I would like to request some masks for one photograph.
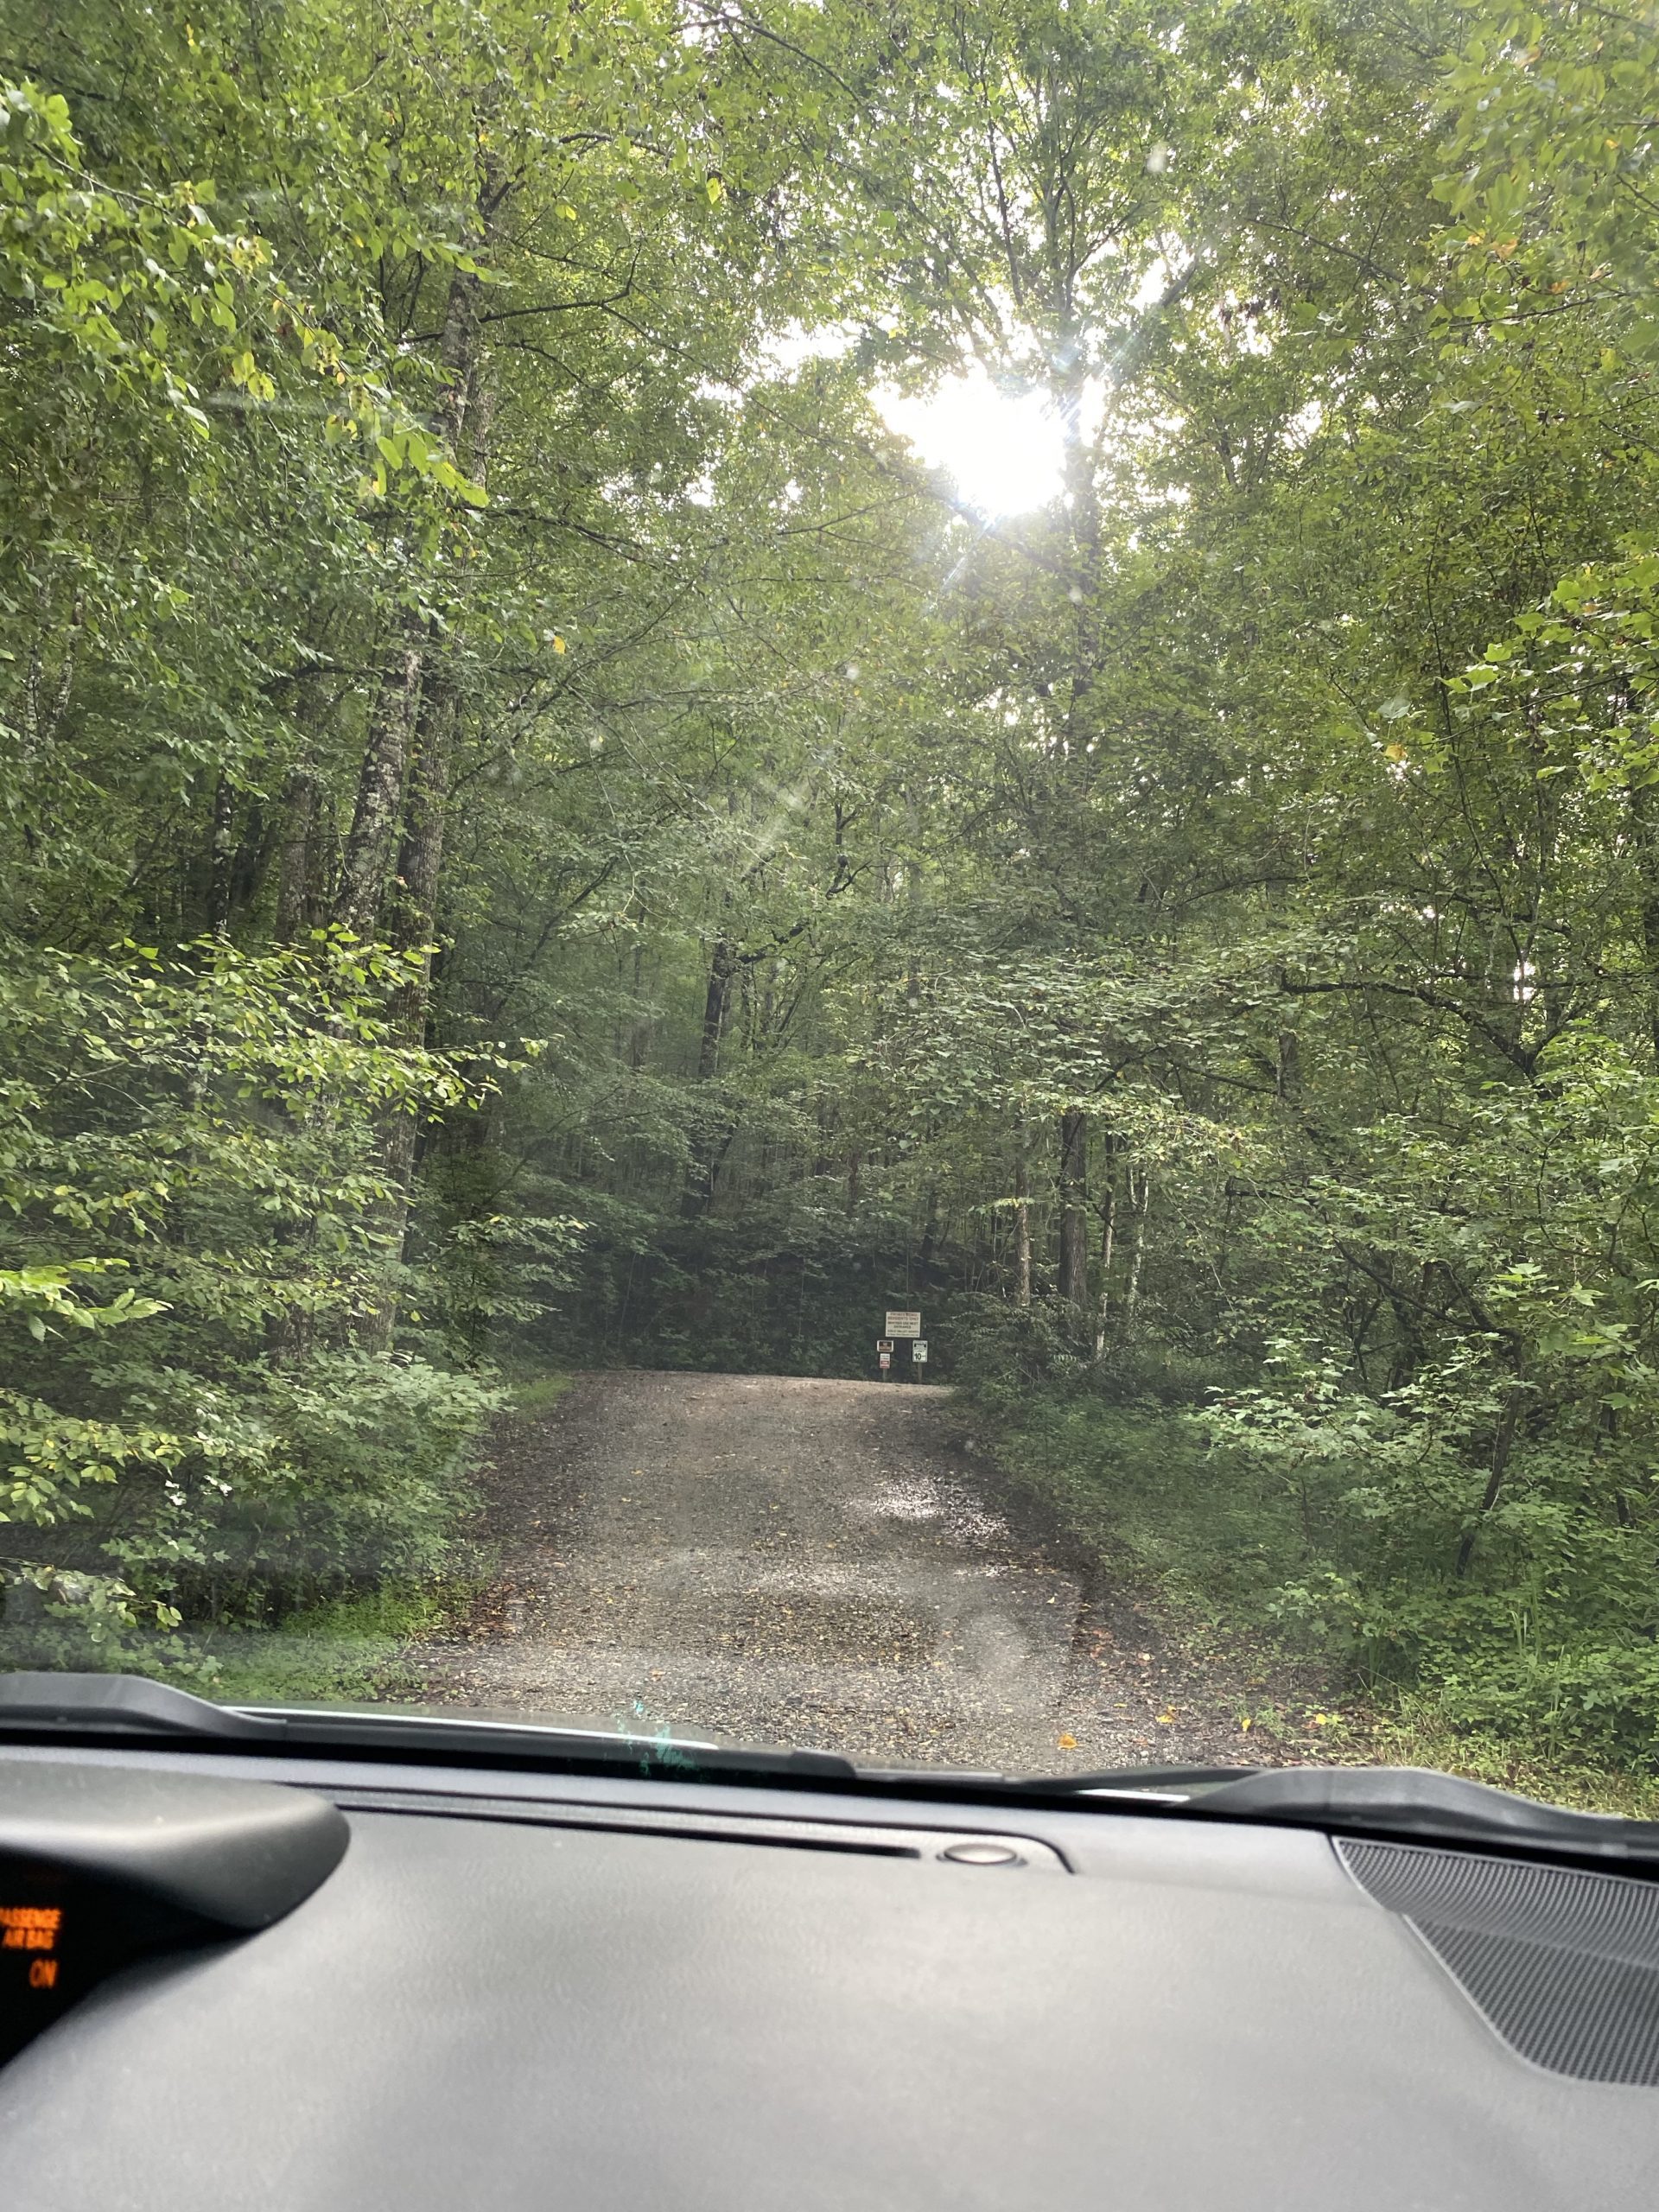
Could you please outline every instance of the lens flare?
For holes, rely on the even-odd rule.
[[[976,369],[922,394],[879,393],[878,406],[887,426],[908,441],[923,463],[950,476],[963,504],[988,520],[1033,511],[1058,498],[1063,485],[1064,443],[1062,423],[1051,401],[1040,392],[1010,393],[1001,389],[982,369]]]

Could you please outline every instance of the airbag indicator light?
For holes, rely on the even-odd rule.
[[[80,1949],[92,1928],[76,1899],[52,1902],[38,1894],[35,1902],[0,1902],[0,2064],[54,2019],[86,1986]],[[7,1883],[0,1897],[16,1898],[18,1891]],[[33,1869],[23,1878],[34,1887]]]
[[[0,1906],[0,1949],[40,1951],[50,1951],[55,1948],[62,1917],[60,1907],[42,1905]]]

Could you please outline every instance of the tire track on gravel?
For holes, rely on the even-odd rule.
[[[824,1379],[619,1370],[584,1375],[550,1414],[505,1423],[487,1481],[486,1531],[505,1565],[464,1633],[414,1655],[428,1701],[554,1714],[630,1730],[665,1725],[759,1743],[808,1745],[876,1759],[1034,1770],[1182,1759],[1247,1760],[1255,1748],[1236,1724],[1245,1693],[1237,1681],[1171,1649],[1133,1594],[1105,1587],[1038,1534],[992,1468],[966,1453],[946,1389]]]

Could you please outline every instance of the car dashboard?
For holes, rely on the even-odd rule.
[[[603,2208],[607,2212],[1164,2207],[1269,2211],[1652,2207],[1659,2190],[1659,1888],[1627,1876],[1265,1825],[1211,1825],[1160,1814],[802,1787],[284,1754],[16,1743],[0,1748],[0,1812],[28,1787],[258,1784],[264,1819],[321,1805],[308,1832],[331,1864],[263,1926],[189,1925],[121,1949],[0,2068],[6,2202],[32,2212],[302,2212]],[[39,1871],[13,1855],[17,1920],[0,1919],[14,2018],[41,1943]]]

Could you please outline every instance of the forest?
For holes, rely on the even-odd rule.
[[[1530,14],[1431,0],[0,0],[0,1568],[8,1656],[208,1669],[204,1637],[441,1573],[486,1424],[523,1375],[604,1363],[868,1376],[884,1304],[925,1308],[934,1363],[1002,1440],[1208,1605],[1468,1735],[1642,1773],[1659,1719],[1659,18],[1575,0]],[[1056,425],[1056,483],[1027,512],[988,515],[892,426],[903,404],[973,378]]]

